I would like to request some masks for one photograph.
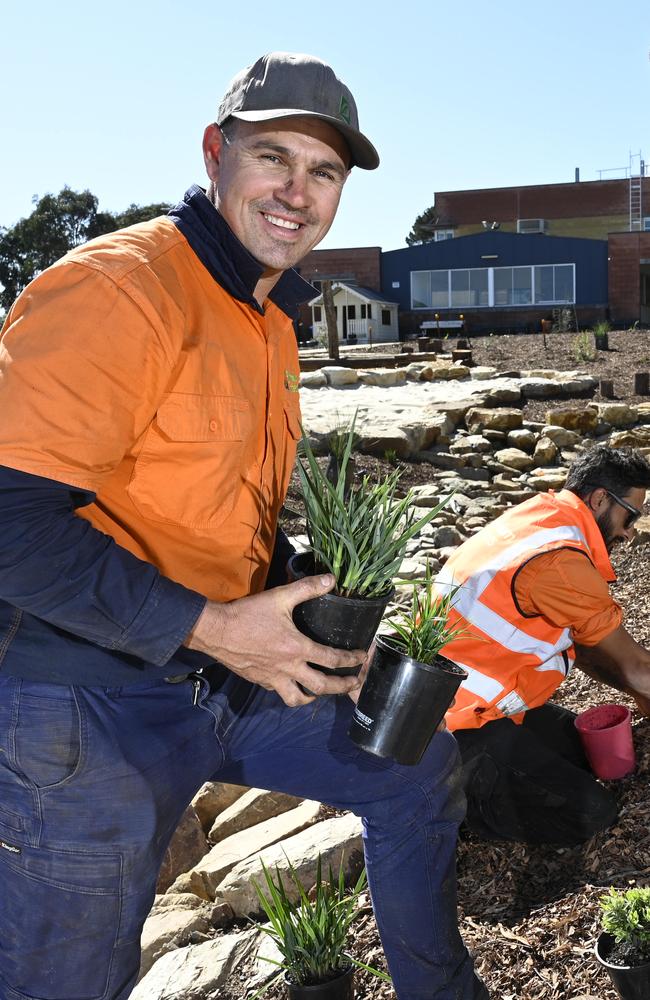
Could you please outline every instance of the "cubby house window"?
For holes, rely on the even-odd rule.
[[[366,304],[362,303],[360,306],[361,314],[361,319],[372,319],[372,304]]]
[[[545,265],[426,271],[411,272],[411,309],[458,309],[476,307],[496,307],[563,304],[575,303],[575,264],[549,264]]]
[[[321,306],[313,306],[314,321],[318,323],[322,321],[322,311]]]
[[[391,326],[391,314],[390,309],[381,309],[381,321],[383,326]]]

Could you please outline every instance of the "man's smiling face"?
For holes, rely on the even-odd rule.
[[[317,118],[291,117],[256,123],[230,120],[226,128],[227,139],[217,126],[209,126],[204,140],[204,155],[215,204],[237,237],[264,267],[267,274],[279,273],[295,265],[324,238],[334,219],[348,171],[349,154],[344,139],[337,130]]]

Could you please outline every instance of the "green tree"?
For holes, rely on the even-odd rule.
[[[410,246],[429,242],[434,239],[434,230],[438,222],[438,217],[434,206],[430,206],[424,212],[417,216],[412,228],[406,239],[406,243]]]
[[[88,190],[77,192],[66,186],[58,195],[47,194],[34,200],[34,209],[30,215],[8,228],[0,227],[0,283],[3,287],[0,293],[0,304],[6,311],[24,287],[37,275],[74,247],[94,237],[165,213],[170,207],[163,202],[140,207],[132,203],[123,213],[98,212],[98,198]]]

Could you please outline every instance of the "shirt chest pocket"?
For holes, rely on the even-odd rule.
[[[181,525],[193,528],[212,528],[220,524],[231,512],[244,481],[249,462],[251,419],[248,401],[239,397],[225,396],[202,396],[173,392],[162,404],[147,431],[133,470],[127,492],[138,511],[149,520]]]

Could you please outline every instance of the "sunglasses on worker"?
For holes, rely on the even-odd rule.
[[[605,488],[605,492],[620,506],[628,512],[624,525],[625,530],[629,530],[641,516],[642,512],[610,490]]]

